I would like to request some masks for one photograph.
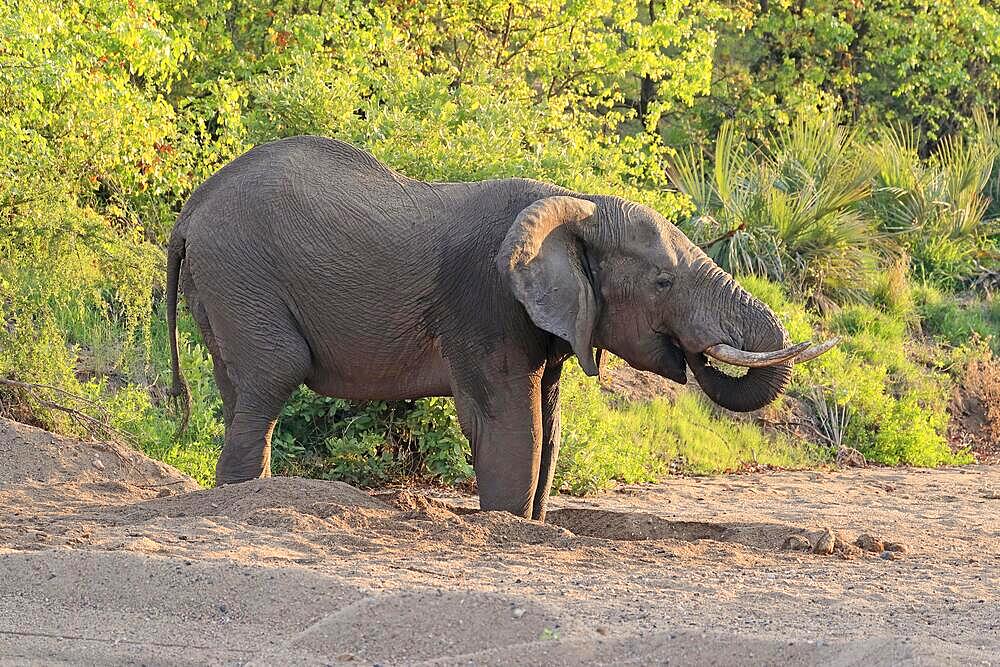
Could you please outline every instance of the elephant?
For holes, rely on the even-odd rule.
[[[675,226],[654,210],[616,196],[585,194],[528,178],[429,183],[402,176],[351,144],[315,136],[297,136],[259,145],[227,164],[195,190],[183,207],[167,245],[167,319],[173,379],[168,393],[190,406],[190,393],[179,366],[176,329],[178,292],[182,292],[211,355],[223,405],[224,444],[217,468],[217,483],[228,485],[270,475],[270,439],[284,402],[302,383],[321,395],[358,400],[391,400],[453,395],[460,427],[470,442],[481,507],[543,521],[560,443],[560,376],[563,363],[575,356],[586,375],[597,376],[608,350],[634,367],[685,384],[690,370],[708,397],[729,410],[751,411],[770,403],[788,387],[793,363],[812,359],[834,343],[793,345],[775,313],[743,289]],[[749,368],[741,378],[721,371],[708,358]]]

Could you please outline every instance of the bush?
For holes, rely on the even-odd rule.
[[[917,128],[924,138],[921,150],[948,135],[972,125],[972,114],[978,106],[989,105],[996,111],[1000,88],[1000,15],[996,3],[983,0],[945,0],[933,3],[916,3],[905,0],[859,3],[852,0],[799,0],[792,2],[732,3],[732,15],[719,26],[711,94],[691,110],[678,110],[667,121],[712,135],[726,119],[736,119],[742,129],[752,132],[772,131],[791,122],[799,115],[833,110],[853,119],[860,128],[892,123]]]
[[[790,128],[764,138],[764,149],[758,149],[730,123],[723,125],[716,141],[713,170],[702,150],[692,149],[677,155],[668,169],[672,185],[692,199],[696,211],[685,225],[721,267],[734,274],[760,276],[792,285],[796,294],[823,301],[853,297],[855,287],[875,264],[878,239],[872,222],[858,206],[870,193],[868,164],[859,158],[854,134],[839,126],[832,114],[796,122]]]
[[[361,403],[319,396],[301,387],[285,405],[272,439],[272,464],[275,471],[338,479],[364,486],[374,486],[406,476],[451,484],[472,478],[468,444],[461,433],[451,399],[431,398],[414,401],[374,401]]]
[[[982,118],[979,131],[968,140],[958,135],[944,138],[926,161],[918,155],[919,138],[913,130],[893,129],[882,131],[880,138],[866,148],[867,157],[876,169],[873,195],[863,206],[879,223],[881,229],[896,236],[897,241],[907,248],[913,259],[913,270],[917,278],[949,288],[960,287],[978,272],[980,261],[988,251],[987,230],[990,222],[986,216],[990,199],[987,193],[994,165],[1000,152],[1000,144],[995,143],[996,125]]]
[[[613,481],[626,483],[655,482],[670,471],[703,474],[738,470],[749,464],[793,468],[814,466],[826,460],[826,455],[808,443],[796,443],[784,435],[764,433],[756,424],[736,422],[720,415],[702,398],[687,392],[680,393],[675,401],[659,398],[646,402],[622,402],[596,387],[596,383],[584,376],[574,361],[564,371],[561,392],[563,411],[563,442],[554,482],[554,487],[576,494],[589,494],[609,486]]]
[[[851,446],[862,452],[870,461],[892,465],[901,463],[929,466],[970,461],[968,453],[952,453],[945,438],[948,416],[947,412],[953,381],[943,369],[927,368],[910,357],[906,350],[907,323],[898,312],[887,312],[868,305],[852,305],[833,313],[820,323],[829,333],[842,335],[843,342],[825,355],[803,366],[796,367],[789,393],[811,405],[820,432],[832,447]],[[776,311],[782,320],[793,324],[793,336],[809,318],[802,306],[788,301],[775,285],[757,279],[743,281],[744,286]],[[831,415],[837,417],[839,424],[828,425]]]
[[[922,320],[923,329],[926,334],[957,347],[968,343],[974,338],[984,339],[996,353],[1000,354],[1000,299],[995,295],[978,298],[971,296],[961,297],[944,291],[930,284],[923,284],[914,291],[916,304]]]
[[[917,312],[909,277],[909,257],[905,253],[889,260],[883,270],[875,273],[871,278],[867,290],[869,302],[878,309],[910,327],[918,323],[919,316]]]

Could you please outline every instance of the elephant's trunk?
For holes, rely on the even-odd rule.
[[[727,409],[738,412],[749,412],[765,406],[777,398],[785,389],[790,381],[792,364],[788,362],[768,367],[750,368],[743,377],[730,376],[707,364],[706,355],[699,353],[686,353],[686,359],[702,389],[714,402]]]
[[[685,352],[686,360],[705,394],[720,406],[733,411],[746,412],[761,408],[776,399],[787,387],[791,379],[793,360],[750,367],[742,377],[731,376],[710,365],[704,352]],[[773,352],[785,349],[791,351],[798,349],[788,347],[788,335],[774,313],[765,305],[747,293],[728,276],[716,275],[712,283],[725,293],[721,315],[730,325],[721,329],[741,332],[742,341],[719,340],[715,343],[730,343],[741,350],[751,353]],[[718,274],[725,274],[716,267]]]

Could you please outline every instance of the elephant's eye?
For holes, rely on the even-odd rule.
[[[663,274],[660,274],[656,279],[655,283],[657,290],[666,290],[670,288],[673,284],[673,280],[671,276]]]

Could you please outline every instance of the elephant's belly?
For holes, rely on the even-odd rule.
[[[320,364],[306,383],[309,388],[322,395],[353,400],[395,400],[419,398],[431,396],[448,396],[452,394],[447,366],[439,356],[435,354],[420,360],[418,364],[401,362],[398,358],[385,358],[375,354],[358,353],[350,358],[343,358]]]

